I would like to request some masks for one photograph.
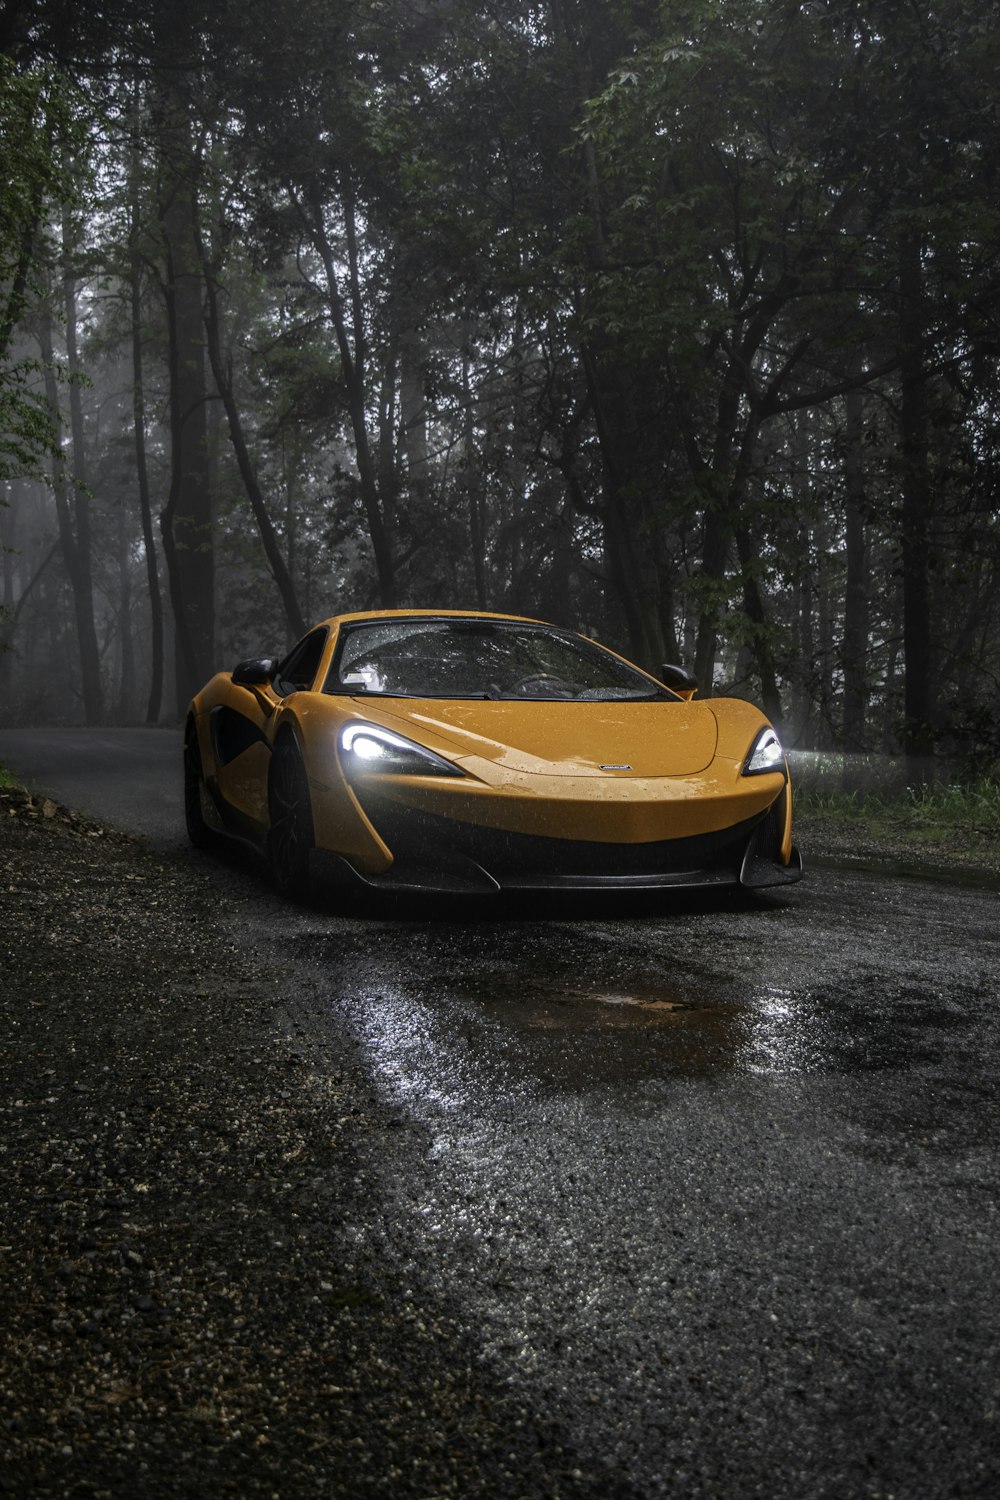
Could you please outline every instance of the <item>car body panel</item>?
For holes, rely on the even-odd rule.
[[[206,797],[220,830],[266,849],[270,826],[267,778],[275,746],[290,735],[305,770],[317,856],[329,856],[336,871],[365,882],[418,889],[490,889],[525,886],[677,885],[711,883],[780,884],[797,878],[801,866],[791,841],[791,792],[785,767],[754,776],[743,773],[755,737],[770,726],[758,709],[740,699],[681,700],[643,672],[659,701],[621,701],[400,697],[386,693],[326,691],[342,630],[360,623],[420,619],[516,621],[516,617],[455,612],[398,611],[346,616],[323,622],[326,638],[312,685],[283,692],[279,669],[272,680],[244,685],[219,672],[192,701],[189,721],[196,731]],[[425,774],[345,766],[339,738],[349,724],[382,728],[439,758],[456,774]]]
[[[713,761],[718,741],[718,722],[706,703],[671,703],[669,719],[661,703],[532,702],[528,714],[522,702],[407,702],[399,710],[399,722],[435,733],[452,746],[455,756],[470,757],[470,764],[492,763],[500,771],[526,775],[616,777],[624,775],[647,777],[689,776],[705,770]]]
[[[742,789],[734,784],[724,791],[715,778],[633,778],[595,782],[595,778],[545,777],[511,772],[501,785],[490,785],[471,779],[452,782],[436,777],[379,776],[379,795],[388,802],[464,822],[516,833],[543,833],[545,837],[615,843],[655,842],[715,831],[764,814],[784,784],[782,775],[755,778],[752,786]]]

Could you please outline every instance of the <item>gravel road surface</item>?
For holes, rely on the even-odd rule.
[[[6,793],[0,811],[3,1103],[0,1387],[5,1405],[0,1487],[20,1496],[372,1495],[812,1500],[986,1500],[1000,1492],[998,1413],[997,1063],[1000,1038],[1000,930],[996,892],[822,869],[782,896],[492,908],[367,910],[285,904],[237,862],[191,855],[163,832],[143,844]]]

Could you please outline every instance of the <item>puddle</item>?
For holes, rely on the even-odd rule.
[[[961,1066],[957,1058],[971,1046],[983,1011],[978,987],[952,983],[930,990],[918,985],[872,986],[859,981],[806,985],[768,981],[754,975],[728,977],[664,962],[663,969],[617,960],[616,953],[593,953],[593,969],[553,963],[549,955],[527,947],[520,959],[493,951],[467,957],[442,974],[423,964],[402,983],[388,981],[333,989],[336,1005],[350,1008],[356,1032],[376,1075],[390,1094],[413,1109],[448,1113],[478,1107],[476,1101],[512,1099],[523,1089],[543,1088],[578,1095],[626,1088],[632,1098],[669,1080],[869,1075],[881,1072],[933,1077]]]
[[[506,982],[492,978],[488,988],[476,989],[462,987],[450,992],[458,999],[517,1025],[547,1028],[590,1029],[596,1026],[640,1024],[646,1022],[669,1021],[705,1010],[703,998],[694,994],[669,990],[661,985],[635,986],[619,989],[604,985],[514,976]]]
[[[513,973],[492,976],[482,987],[456,986],[440,997],[449,1008],[456,1003],[471,1022],[479,1039],[481,1058],[503,1067],[511,1075],[574,1091],[631,1084],[650,1075],[703,1077],[730,1071],[739,1049],[739,1006],[715,998],[690,978],[686,984],[666,984],[653,980],[618,985],[606,975],[592,981]]]
[[[969,1023],[969,1012],[923,994],[874,997],[823,988],[807,989],[777,984],[713,984],[704,976],[685,976],[680,983],[616,984],[605,975],[592,981],[510,973],[493,975],[479,988],[462,984],[427,997],[431,1011],[443,1019],[457,1005],[472,1028],[481,1060],[499,1062],[515,1075],[575,1089],[660,1077],[860,1075],[934,1065],[946,1034],[957,1040]]]
[[[645,999],[633,995],[615,994],[597,994],[593,998],[600,1004],[620,1006],[630,1006],[642,1011],[661,1011],[673,1013],[681,1011],[690,1011],[696,1008],[693,1004],[688,1002],[660,999]]]

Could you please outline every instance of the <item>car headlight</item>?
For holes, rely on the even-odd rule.
[[[341,760],[346,773],[378,772],[429,775],[462,776],[463,772],[452,764],[423,747],[382,727],[369,724],[356,723],[345,726],[340,733]]]
[[[768,727],[759,733],[743,766],[743,775],[752,775],[784,771],[784,752],[778,736],[772,728]]]

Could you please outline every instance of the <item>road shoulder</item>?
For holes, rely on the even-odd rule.
[[[914,824],[897,827],[875,826],[868,819],[833,817],[818,813],[796,811],[795,837],[806,862],[847,869],[851,868],[956,883],[1000,887],[1000,839],[992,829],[974,827],[948,827]]]
[[[280,943],[249,948],[235,937],[251,919],[266,926],[282,908],[267,890],[233,892],[232,873],[205,860],[164,857],[48,802],[0,789],[0,862],[2,985],[0,1208],[0,1386],[6,1394],[0,1489],[14,1494],[151,1496],[368,1494],[443,1495],[585,1493],[561,1477],[561,1445],[477,1369],[474,1339],[438,1307],[363,1250],[367,1228],[381,1211],[360,1168],[388,1136],[387,1124],[346,1041],[339,1060],[328,1037],[321,1069],[299,1048],[282,1005]]]

